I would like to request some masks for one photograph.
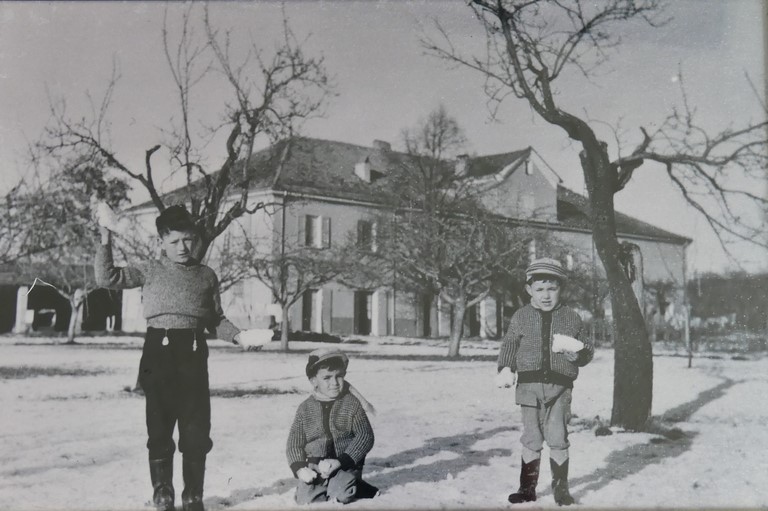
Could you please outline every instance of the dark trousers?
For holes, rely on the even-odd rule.
[[[212,447],[210,436],[210,399],[207,363],[208,348],[203,331],[187,329],[169,330],[149,328],[146,334],[140,365],[140,382],[145,394],[149,459],[159,459],[171,457],[175,450],[173,434],[177,421],[179,430],[179,449],[186,457],[203,460]],[[168,345],[163,345],[162,341],[166,334],[169,340]]]

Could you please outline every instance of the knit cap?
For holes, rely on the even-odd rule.
[[[309,355],[305,371],[308,378],[316,373],[316,367],[324,361],[334,358],[341,359],[345,370],[346,370],[349,361],[347,355],[341,351],[335,348],[322,348],[312,351]]]
[[[550,275],[562,280],[567,279],[567,274],[559,261],[551,258],[540,258],[533,260],[526,270],[526,280],[530,279],[535,275]]]

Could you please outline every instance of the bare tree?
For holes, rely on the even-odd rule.
[[[520,239],[521,228],[516,232],[482,207],[472,183],[452,159],[463,149],[465,138],[459,124],[440,105],[413,129],[403,132],[406,154],[397,161],[390,178],[392,185],[390,202],[396,212],[394,220],[382,223],[382,254],[390,260],[399,284],[422,296],[439,297],[452,307],[452,315],[449,357],[458,357],[467,310],[487,297],[495,275],[516,269],[527,253],[526,239]]]
[[[284,158],[289,145],[278,154],[263,153],[258,162],[253,158],[257,145],[289,138],[305,120],[321,114],[332,89],[322,58],[306,56],[301,44],[284,20],[282,42],[273,53],[266,52],[253,41],[242,59],[235,58],[231,47],[232,35],[215,27],[207,7],[203,7],[198,21],[199,6],[190,3],[182,15],[175,39],[166,16],[162,28],[163,50],[176,92],[178,113],[163,132],[159,142],[145,151],[143,169],[131,168],[117,152],[110,140],[110,110],[119,76],[115,69],[102,99],[96,102],[89,96],[92,112],[90,116],[68,115],[65,99],[51,101],[51,120],[37,146],[38,151],[51,154],[73,153],[101,158],[108,168],[116,170],[145,188],[155,208],[161,212],[168,204],[181,202],[189,206],[202,236],[195,255],[201,260],[214,239],[226,230],[235,218],[263,209],[264,203],[249,204],[249,190],[260,165],[273,164],[267,160]],[[230,96],[221,99],[221,121],[214,127],[205,127],[194,110],[192,92],[202,79],[222,78]],[[172,173],[183,172],[187,186],[182,193],[161,194],[153,165],[153,157],[164,146],[168,150]],[[209,166],[204,156],[208,143],[223,140],[225,159],[216,166]]]
[[[126,201],[128,187],[125,182],[114,178],[106,178],[100,161],[78,160],[65,162],[55,175],[40,185],[35,194],[26,197],[26,206],[20,218],[25,227],[25,248],[29,255],[18,261],[19,272],[32,282],[38,278],[68,300],[71,310],[66,343],[74,343],[79,316],[88,294],[98,288],[93,269],[93,255],[96,250],[98,231],[92,220],[91,197],[96,196],[114,206],[118,206]]]
[[[559,99],[569,91],[557,87],[566,72],[574,71],[590,78],[620,42],[622,27],[640,21],[653,27],[664,23],[662,0],[612,0],[601,2],[546,0],[471,0],[469,4],[479,18],[486,36],[486,51],[481,55],[467,55],[452,43],[448,33],[438,25],[442,40],[430,39],[423,41],[427,51],[438,57],[477,71],[486,78],[485,90],[494,111],[508,96],[524,100],[539,118],[562,129],[565,135],[581,146],[581,164],[590,202],[593,239],[610,285],[615,329],[615,362],[612,424],[632,429],[643,429],[651,416],[653,364],[652,353],[641,310],[620,260],[621,249],[616,234],[614,195],[624,187],[644,161],[655,161],[664,165],[670,180],[689,204],[702,214],[723,241],[738,239],[767,245],[760,220],[750,225],[738,204],[747,200],[764,212],[767,204],[765,198],[749,189],[729,186],[727,180],[737,174],[753,182],[764,178],[766,159],[766,119],[764,105],[757,121],[711,133],[698,124],[695,113],[684,98],[683,108],[673,110],[666,119],[659,119],[654,130],[640,129],[642,140],[630,154],[622,155],[621,148],[616,148],[616,157],[610,158],[608,144],[599,139],[593,124],[586,118],[565,110]]]
[[[307,292],[319,288],[349,272],[354,262],[348,247],[328,248],[321,248],[298,246],[289,246],[267,253],[260,253],[255,246],[251,244],[250,251],[244,254],[249,262],[250,275],[262,282],[270,291],[274,302],[279,305],[282,311],[280,328],[281,332],[281,350],[289,351],[290,310]]]

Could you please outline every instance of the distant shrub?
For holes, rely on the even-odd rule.
[[[305,332],[298,331],[296,332],[289,332],[288,339],[292,342],[313,342],[336,343],[341,343],[342,341],[341,337],[327,333]],[[281,334],[281,330],[275,330],[272,340],[275,341],[280,340]]]

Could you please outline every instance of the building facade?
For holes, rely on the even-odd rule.
[[[376,249],[377,218],[388,211],[380,199],[388,172],[405,155],[392,151],[388,143],[376,141],[369,147],[319,139],[295,138],[253,155],[249,203],[263,202],[267,207],[238,219],[239,229],[231,228],[215,241],[206,262],[217,269],[217,249],[243,235],[263,253],[275,253],[288,247],[310,246],[323,251],[351,241]],[[595,275],[602,274],[599,261],[594,259],[586,198],[562,186],[559,176],[531,147],[516,152],[476,157],[458,157],[454,171],[478,190],[484,206],[501,219],[522,220],[569,247],[564,264],[592,265]],[[436,297],[421,297],[393,287],[358,288],[332,282],[307,291],[289,310],[291,330],[342,335],[448,336],[452,309]],[[682,291],[685,279],[685,249],[690,240],[621,214],[616,214],[619,239],[634,244],[642,258],[641,275],[645,281],[671,281]],[[221,295],[226,315],[241,328],[267,328],[281,322],[281,309],[275,306],[269,288],[253,277],[234,284]],[[465,335],[498,338],[512,309],[504,298],[489,297],[468,311]],[[141,332],[146,326],[142,313],[140,289],[123,291],[115,302],[117,324],[125,332]],[[149,203],[131,210],[144,226],[147,236],[151,236],[156,209]],[[545,256],[540,247],[529,246],[530,257]],[[171,193],[183,198],[184,189]],[[682,304],[682,292],[675,299]]]

